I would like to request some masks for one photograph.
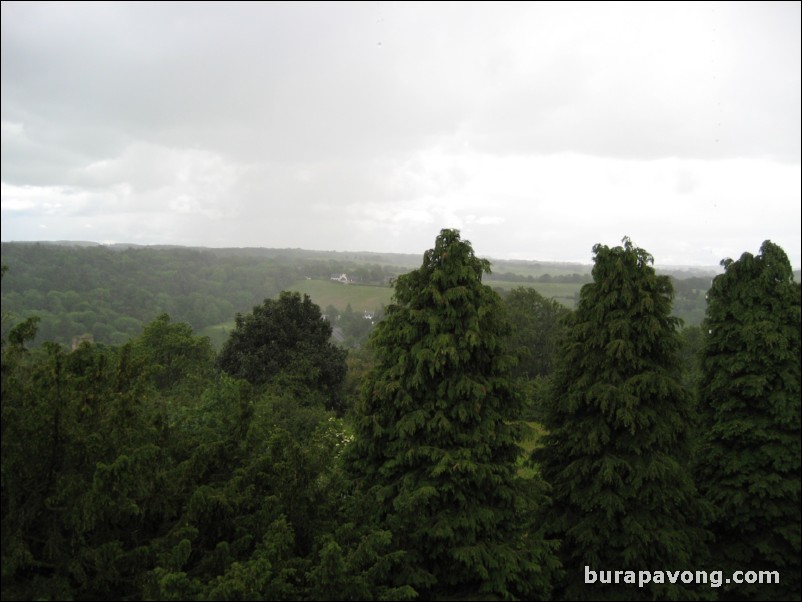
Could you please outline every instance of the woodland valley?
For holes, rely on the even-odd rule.
[[[274,249],[224,249],[52,243],[2,243],[2,599],[229,600],[583,600],[787,600],[800,598],[800,370],[800,281],[782,248],[768,241],[715,269],[655,269],[655,258],[625,237],[620,246],[595,245],[591,264],[482,260],[457,230],[443,230],[423,256]],[[601,570],[759,572],[779,577],[774,583],[586,583],[585,567]]]

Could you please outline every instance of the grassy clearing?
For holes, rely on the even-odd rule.
[[[374,311],[390,303],[393,292],[391,287],[374,286],[354,284],[345,284],[324,280],[298,280],[287,289],[306,295],[323,310],[330,304],[342,313],[349,304],[355,312]],[[574,283],[516,283],[500,281],[488,282],[492,287],[508,291],[516,287],[525,286],[533,288],[546,297],[554,299],[570,308],[575,308],[574,299],[582,285]],[[208,336],[215,347],[219,349],[235,326],[234,320],[225,322],[204,328],[197,333],[202,336]]]
[[[538,468],[528,465],[528,460],[533,450],[541,446],[540,442],[546,431],[540,423],[536,422],[525,422],[529,428],[526,437],[520,444],[525,452],[518,462],[518,475],[524,478],[532,478],[538,474]]]
[[[492,287],[507,291],[520,287],[532,288],[545,297],[554,299],[566,306],[573,309],[575,306],[575,299],[583,285],[582,283],[528,283],[497,281],[489,281],[485,283]]]
[[[214,348],[219,350],[228,338],[230,332],[234,330],[235,326],[235,320],[231,320],[226,322],[206,327],[195,333],[199,336],[205,336],[209,338]]]
[[[491,260],[491,266],[493,273],[509,273],[518,274],[524,276],[531,276],[535,278],[548,274],[555,276],[559,275],[586,274],[591,271],[592,265],[582,264],[543,263],[524,261]]]
[[[355,312],[379,310],[383,305],[389,305],[393,291],[391,287],[387,287],[347,284],[322,280],[300,280],[293,283],[288,290],[306,294],[324,311],[327,306],[332,305],[342,313],[349,304]],[[219,349],[228,337],[230,332],[235,329],[235,321],[231,320],[201,329],[197,334],[209,337],[215,348]]]
[[[350,304],[353,311],[371,311],[379,309],[390,302],[393,291],[392,287],[373,286],[353,284],[343,284],[338,282],[322,280],[299,280],[292,284],[288,289],[308,295],[315,304],[319,305],[322,311],[330,304],[341,312]]]
[[[390,303],[393,292],[391,287],[372,286],[353,284],[344,284],[336,282],[323,280],[299,280],[291,285],[290,290],[309,295],[313,302],[317,304],[323,309],[330,304],[342,312],[349,303],[354,311],[372,311]],[[531,287],[547,298],[552,298],[570,308],[575,308],[575,298],[581,287],[582,283],[517,283],[501,281],[486,281],[487,285],[507,291],[522,286]]]

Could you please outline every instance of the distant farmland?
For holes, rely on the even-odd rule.
[[[507,292],[518,287],[532,288],[542,295],[547,298],[552,298],[569,308],[573,309],[575,306],[575,299],[584,283],[564,283],[520,282],[494,281],[488,281],[485,283],[493,288],[502,290]]]
[[[391,287],[374,286],[354,284],[343,284],[337,282],[313,279],[296,281],[291,285],[290,289],[310,296],[311,300],[323,309],[330,304],[342,312],[350,304],[354,311],[372,311],[378,309],[383,305],[389,305],[393,292]],[[495,281],[486,281],[489,286],[507,291],[519,287],[533,288],[545,297],[554,299],[570,308],[575,306],[575,296],[583,285],[578,283],[530,283]]]
[[[394,289],[388,286],[376,286],[353,284],[345,284],[333,281],[312,279],[295,281],[288,289],[308,295],[314,303],[320,306],[322,311],[330,304],[341,312],[350,304],[353,311],[371,311],[380,309],[384,305],[389,305]]]
[[[343,313],[349,304],[354,312],[379,310],[384,305],[389,305],[394,288],[388,287],[353,284],[345,284],[332,281],[311,279],[296,281],[286,289],[309,295],[310,299],[321,308],[322,313],[329,304]],[[232,320],[202,329],[199,334],[209,337],[214,345],[219,348],[228,337],[230,331],[235,328],[235,322]]]

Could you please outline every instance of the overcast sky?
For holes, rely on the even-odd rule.
[[[757,251],[765,238],[783,246],[795,267],[800,267],[800,181],[800,2],[579,3],[233,3],[18,3],[2,2],[2,240],[79,240],[228,247],[243,246],[423,253],[442,227],[459,228],[483,257],[591,262],[593,244],[617,245],[625,235],[653,254],[658,265],[717,265],[721,259]]]

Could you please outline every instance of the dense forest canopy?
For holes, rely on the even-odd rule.
[[[783,600],[800,598],[800,290],[783,250],[766,240],[758,255],[728,261],[713,282],[657,274],[649,253],[625,239],[620,247],[597,245],[591,274],[578,273],[576,306],[538,292],[543,274],[524,274],[526,281],[489,279],[489,266],[455,230],[443,230],[416,269],[396,263],[372,263],[372,254],[339,263],[322,253],[47,246],[4,244],[2,336],[2,547],[2,599],[322,600],[421,599],[692,599]],[[346,274],[362,283],[335,286],[389,287],[393,299],[370,319],[349,307],[321,307],[289,285]],[[763,571],[775,584],[667,582],[662,572],[681,569],[729,578],[736,571]],[[709,297],[702,326],[682,326],[674,306],[693,296]],[[586,579],[587,570],[647,572],[649,585]],[[232,323],[219,350],[199,330],[211,320]],[[60,327],[87,337],[49,338]]]
[[[20,316],[37,315],[41,318],[39,340],[55,340],[68,345],[76,335],[91,334],[95,341],[110,344],[122,344],[140,331],[143,325],[163,313],[189,324],[196,330],[233,320],[235,313],[243,312],[291,287],[293,283],[306,278],[329,279],[332,274],[350,273],[354,279],[366,284],[384,286],[404,268],[320,258],[290,251],[263,253],[246,249],[239,251],[179,248],[143,248],[69,247],[54,245],[2,243],[3,263],[11,269],[3,284],[3,308]]]

